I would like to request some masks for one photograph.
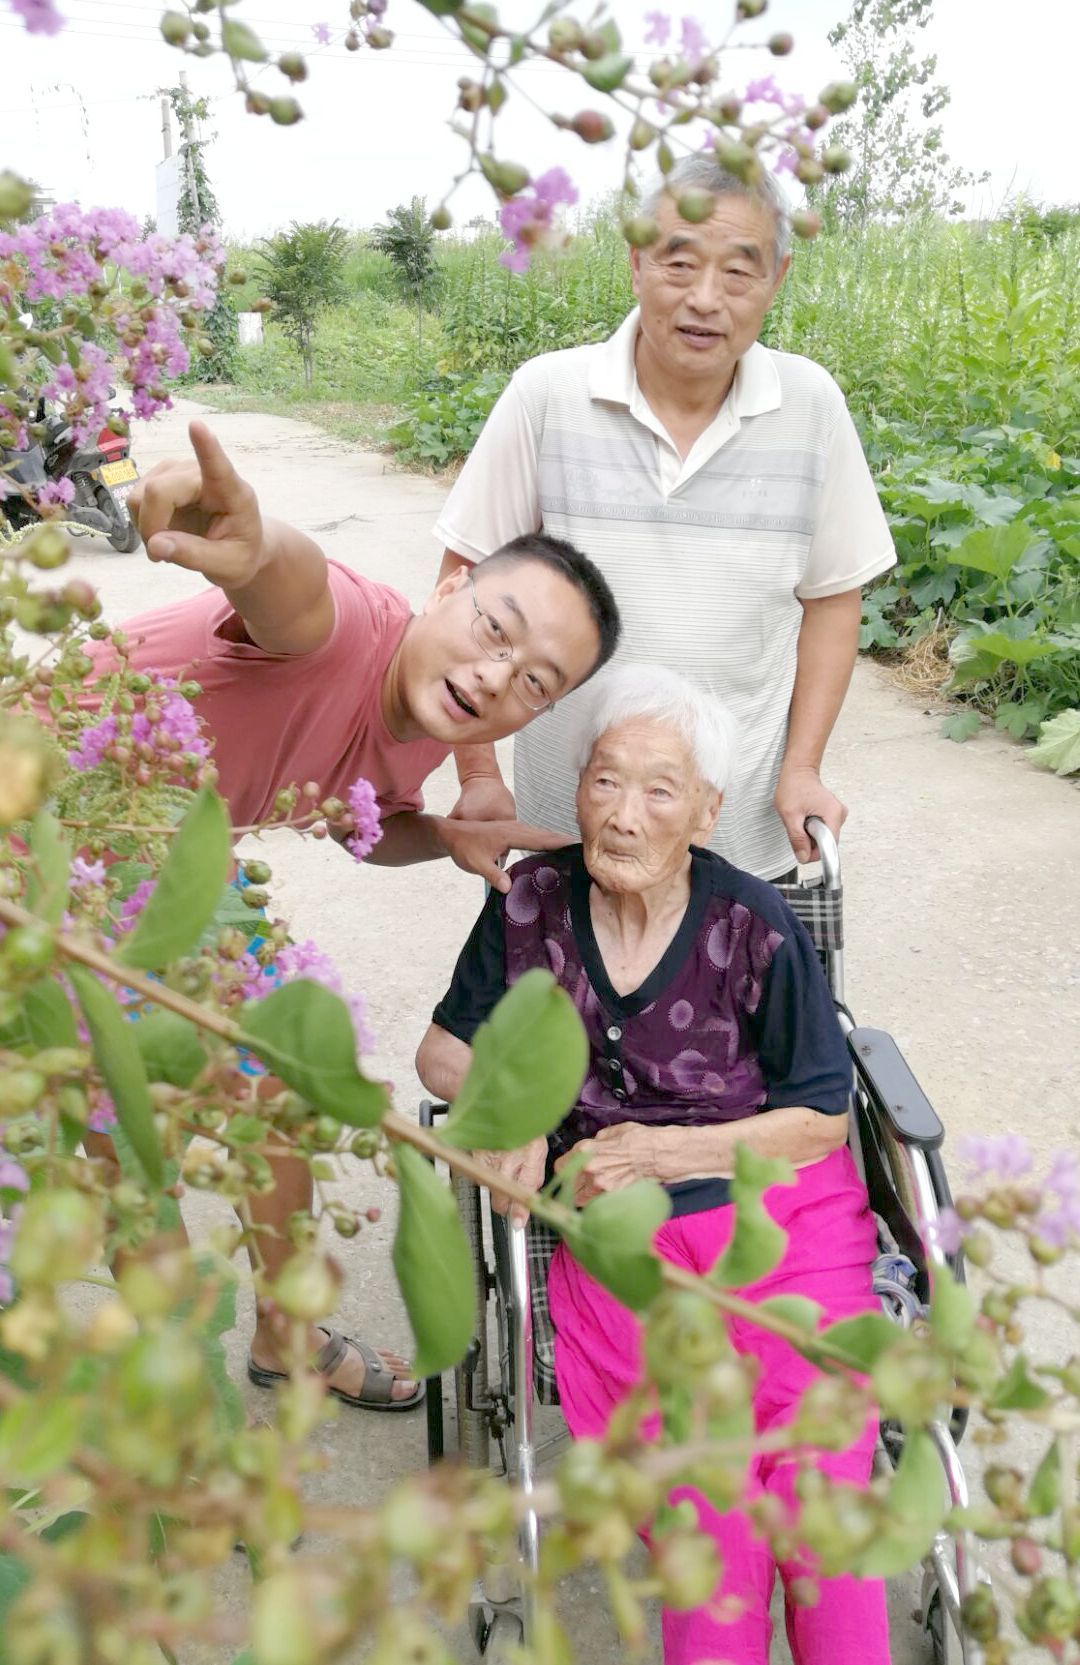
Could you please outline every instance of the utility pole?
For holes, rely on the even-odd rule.
[[[167,96],[163,94],[160,100],[162,124],[163,159],[169,159],[172,155],[172,136],[169,103]]]

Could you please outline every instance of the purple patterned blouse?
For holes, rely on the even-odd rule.
[[[824,975],[809,937],[770,884],[744,873],[708,851],[692,849],[691,894],[684,918],[658,964],[635,992],[619,996],[611,986],[594,936],[589,903],[590,882],[580,844],[516,863],[509,894],[491,893],[457,963],[450,989],[433,1013],[433,1021],[467,1043],[508,987],[530,967],[547,967],[570,996],[586,1029],[591,1057],[577,1103],[551,1140],[553,1158],[604,1127],[630,1120],[660,1126],[700,1126],[745,1118],[765,1109],[797,1105],[840,1114],[848,1108],[852,1071]],[[695,1209],[727,1200],[726,1182],[709,1180],[672,1188],[678,1213],[680,1197]]]

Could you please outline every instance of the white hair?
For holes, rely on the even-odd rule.
[[[702,780],[722,794],[729,779],[735,754],[735,723],[721,701],[673,671],[660,666],[629,664],[607,669],[596,678],[588,694],[581,698],[582,713],[575,738],[575,761],[580,775],[587,767],[598,739],[608,730],[633,720],[651,720],[674,729],[689,747]]]
[[[715,197],[735,195],[760,203],[774,220],[774,269],[778,268],[789,248],[792,228],[790,207],[782,186],[776,177],[764,167],[752,184],[748,184],[722,167],[709,153],[689,155],[679,161],[666,176],[660,175],[651,183],[642,200],[641,213],[654,219],[666,195],[675,199],[683,192],[695,188],[711,192]]]

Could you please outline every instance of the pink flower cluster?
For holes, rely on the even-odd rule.
[[[561,205],[572,205],[578,201],[578,191],[564,170],[557,167],[549,170],[504,204],[500,216],[500,225],[505,235],[512,240],[514,246],[500,255],[500,263],[518,275],[528,269],[534,249],[538,247],[562,247],[567,240],[564,233],[555,226],[555,209]]]
[[[157,765],[175,765],[181,757],[193,757],[203,762],[210,754],[210,742],[200,733],[200,722],[193,706],[178,690],[175,678],[157,677],[157,685],[144,699],[142,708],[132,715],[128,726],[122,732],[119,718],[111,713],[80,732],[78,744],[68,755],[68,763],[76,770],[85,771],[100,765],[112,748],[123,747],[123,753],[111,759],[123,765],[130,763],[135,767]]]
[[[348,791],[349,806],[354,822],[353,834],[346,840],[346,846],[358,861],[365,859],[382,837],[381,818],[374,789],[370,782],[361,777],[351,785]]]
[[[73,501],[75,490],[73,481],[66,476],[55,480],[49,481],[36,491],[37,504],[45,506],[59,505],[64,506],[69,505]]]
[[[51,0],[9,0],[10,7],[15,16],[21,19],[27,32],[33,34],[55,35],[64,27],[66,20],[56,9]]]
[[[9,1218],[0,1211],[0,1308],[12,1302],[14,1292],[12,1279],[7,1264],[10,1258],[19,1211],[16,1203],[9,1211]],[[23,1167],[12,1159],[6,1158],[0,1161],[0,1191],[18,1195],[25,1194],[29,1189],[29,1179]]]
[[[163,381],[183,373],[190,359],[183,337],[182,315],[205,312],[213,306],[226,251],[210,227],[197,237],[142,236],[135,218],[119,209],[84,210],[72,203],[61,205],[30,223],[0,234],[0,262],[10,263],[0,278],[0,305],[13,314],[40,301],[79,302],[109,332],[122,359],[135,413],[146,418],[172,405]],[[60,363],[40,391],[64,404],[80,441],[90,438],[108,420],[108,390],[113,374],[108,353],[93,341],[78,340],[79,364]]]
[[[376,1039],[368,1024],[366,1003],[363,995],[346,993],[341,975],[333,960],[311,939],[289,945],[280,950],[271,966],[261,967],[253,954],[245,955],[239,963],[246,976],[242,991],[246,999],[259,999],[283,984],[298,978],[304,978],[319,983],[342,998],[348,1006],[356,1035],[358,1055],[374,1050]]]

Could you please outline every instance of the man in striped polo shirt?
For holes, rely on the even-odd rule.
[[[739,763],[711,846],[736,865],[766,879],[777,879],[814,853],[802,823],[816,813],[838,834],[847,809],[822,782],[819,768],[850,679],[857,650],[862,586],[895,563],[892,541],[844,398],[826,370],[804,357],[767,350],[756,338],[790,263],[788,210],[770,175],[749,189],[705,156],[683,161],[642,205],[661,228],[655,243],[629,254],[638,305],[608,342],[542,355],[520,367],[496,405],[434,529],[445,548],[443,575],[481,559],[514,535],[543,528],[587,552],[612,584],[624,623],[621,659],[665,664],[705,686],[723,700],[740,726]],[[515,741],[517,809],[524,819],[576,837],[570,741],[575,707],[571,698]],[[492,748],[468,747],[457,753],[463,792],[455,813],[470,820],[513,816],[513,798],[499,776]],[[703,224],[682,220],[675,201],[689,189],[713,192],[716,209]]]

